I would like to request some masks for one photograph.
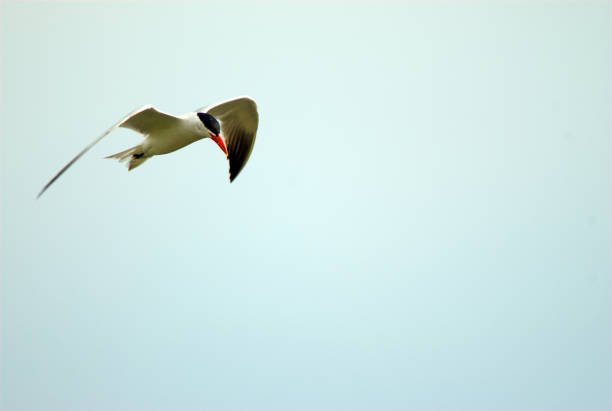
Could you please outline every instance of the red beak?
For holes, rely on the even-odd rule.
[[[218,145],[225,154],[227,158],[229,156],[227,148],[224,141],[220,135],[216,135],[210,134],[210,138]]]

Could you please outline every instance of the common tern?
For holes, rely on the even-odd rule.
[[[128,128],[144,135],[145,139],[138,145],[107,157],[127,163],[128,170],[134,169],[153,156],[171,153],[196,141],[206,138],[212,139],[226,155],[229,161],[229,177],[232,182],[244,167],[253,149],[258,125],[258,115],[256,103],[249,97],[243,96],[215,104],[178,116],[171,115],[160,111],[148,104],[132,112],[104,132],[81,151],[52,178],[42,189],[36,198],[41,196],[63,173],[98,142],[118,127]]]

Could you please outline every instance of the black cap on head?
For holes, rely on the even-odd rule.
[[[197,114],[199,118],[208,130],[209,130],[217,135],[219,135],[220,131],[220,125],[218,121],[211,115],[207,113],[202,113],[198,112]]]

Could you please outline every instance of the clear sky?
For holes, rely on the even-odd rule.
[[[347,410],[561,410],[598,411],[612,409],[610,183],[610,1],[337,2],[2,2],[0,7],[1,141],[0,409],[8,411]],[[229,185],[225,156],[211,140],[200,141],[180,151],[152,159],[132,172],[105,156],[135,145],[142,139],[131,130],[118,130],[88,153],[38,201],[36,193],[81,148],[132,109],[148,103],[176,115],[246,93],[259,105],[260,125],[252,158],[235,182]]]

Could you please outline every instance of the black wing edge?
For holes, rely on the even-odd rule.
[[[231,183],[235,179],[244,167],[249,157],[252,150],[252,145],[248,143],[252,141],[252,137],[249,133],[242,129],[232,131],[232,141],[228,147],[229,171],[229,178]]]

